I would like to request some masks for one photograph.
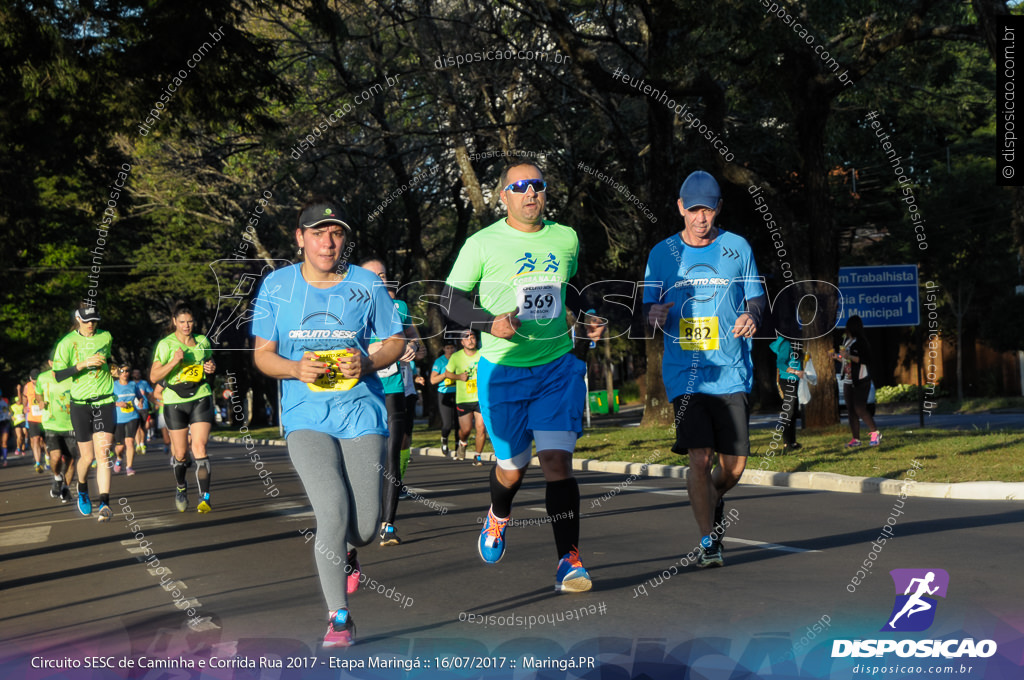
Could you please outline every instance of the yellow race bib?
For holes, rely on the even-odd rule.
[[[679,326],[679,342],[681,349],[691,351],[719,350],[719,326],[717,317],[696,317],[694,318],[681,318]]]
[[[196,364],[190,364],[183,367],[181,369],[178,376],[179,378],[178,382],[198,382],[202,380],[204,376],[204,371],[203,366],[200,362]]]
[[[346,391],[351,389],[359,382],[357,378],[344,378],[337,363],[341,357],[353,356],[354,352],[350,349],[342,349],[340,350],[330,350],[315,352],[316,360],[328,363],[328,372],[309,385],[310,391]]]

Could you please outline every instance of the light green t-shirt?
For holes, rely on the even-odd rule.
[[[70,378],[58,383],[52,370],[48,370],[39,374],[37,381],[37,389],[46,403],[42,425],[45,431],[54,433],[71,432],[73,429],[70,417],[70,392],[73,380]]]
[[[458,380],[454,381],[456,388],[456,403],[467,403],[479,401],[477,390],[477,366],[482,353],[478,349],[471,358],[463,349],[452,354],[445,369],[455,374],[468,373],[466,381]]]
[[[177,339],[174,333],[159,341],[154,354],[154,359],[164,365],[168,364],[176,350],[180,348],[184,354],[182,360],[171,370],[166,379],[167,386],[163,392],[163,404],[170,405],[194,401],[212,395],[212,389],[205,379],[204,362],[212,358],[212,347],[206,336],[195,334],[194,338],[196,342],[196,347],[188,346]],[[199,383],[198,389],[190,396],[181,396],[175,390],[174,385],[186,387],[190,383]]]
[[[113,402],[113,379],[110,373],[109,360],[111,355],[112,337],[109,332],[97,330],[92,337],[85,337],[77,331],[70,332],[58,343],[53,356],[53,370],[58,371],[71,367],[97,353],[101,354],[106,360],[100,367],[83,370],[71,377],[72,384],[70,393],[72,401],[81,402],[94,399],[91,403],[97,406]]]
[[[516,230],[502,219],[469,237],[460,252],[446,283],[453,288],[469,293],[478,288],[481,306],[494,316],[519,308],[518,318],[523,324],[511,339],[501,339],[484,332],[480,353],[491,363],[520,367],[537,366],[551,362],[572,349],[572,341],[566,319],[565,298],[566,282],[576,274],[579,245],[577,235],[572,228],[547,220],[538,232],[529,233]]]

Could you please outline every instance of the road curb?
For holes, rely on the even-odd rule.
[[[968,500],[1001,500],[1024,501],[1024,483],[1018,482],[981,481],[953,483],[931,483],[873,477],[859,477],[823,472],[772,472],[755,469],[746,469],[741,478],[741,484],[848,493],[872,493],[881,495]],[[573,470],[613,473],[629,476],[687,479],[688,467],[684,466],[587,459],[573,459]],[[412,453],[423,456],[445,457],[439,447],[412,447]],[[254,446],[286,446],[283,440],[253,439]],[[238,443],[239,439],[213,435],[210,440],[229,443]],[[494,460],[493,453],[483,453],[482,459],[490,462]],[[539,460],[535,457],[530,462],[536,466]],[[476,455],[467,451],[467,456]]]

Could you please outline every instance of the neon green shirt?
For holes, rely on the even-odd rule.
[[[90,399],[93,405],[101,405],[113,402],[113,380],[110,373],[109,360],[111,355],[112,337],[109,332],[97,330],[92,337],[86,337],[74,330],[60,340],[54,352],[53,361],[53,370],[58,371],[71,367],[99,352],[106,360],[100,367],[82,370],[70,378],[72,382],[70,394],[73,401],[82,403]]]
[[[57,433],[69,432],[73,431],[70,415],[70,392],[73,380],[70,378],[58,383],[52,370],[48,370],[39,374],[37,381],[37,388],[42,395],[46,404],[42,426],[45,431]]]
[[[208,382],[204,382],[205,374],[203,363],[212,358],[212,349],[209,340],[203,335],[193,335],[197,346],[193,347],[183,344],[173,333],[159,342],[155,351],[154,359],[164,365],[168,364],[176,350],[180,348],[184,354],[181,362],[171,370],[166,379],[167,385],[163,392],[163,404],[170,405],[194,401],[213,394]],[[172,386],[177,385],[184,385],[188,383],[200,383],[194,394],[184,397],[178,394]]]
[[[477,390],[477,366],[482,352],[478,349],[471,358],[463,349],[452,354],[445,369],[455,374],[467,373],[467,381],[455,380],[456,392],[456,403],[470,403],[479,401]]]
[[[565,283],[576,274],[579,248],[577,235],[572,228],[546,220],[542,228],[534,233],[522,232],[509,226],[503,218],[469,237],[460,252],[446,283],[452,287],[468,293],[479,287],[480,302],[485,310],[496,315],[519,309],[518,317],[522,325],[511,339],[503,339],[484,333],[480,353],[490,362],[509,366],[528,367],[549,363],[573,349],[565,308]]]

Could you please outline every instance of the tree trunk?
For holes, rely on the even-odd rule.
[[[663,339],[660,333],[645,341],[647,371],[644,376],[645,384],[644,414],[640,426],[667,426],[673,423],[672,407],[667,397],[662,375]]]

